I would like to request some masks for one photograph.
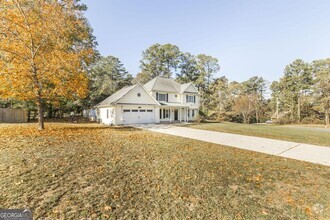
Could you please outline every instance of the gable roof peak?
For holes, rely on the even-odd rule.
[[[123,88],[114,93],[104,100],[96,105],[97,106],[104,106],[113,104],[123,97],[125,95],[139,84],[135,84],[135,85],[123,87]]]
[[[149,96],[153,103],[151,104],[154,105],[160,105],[158,101],[146,90],[144,86],[139,83],[131,86],[127,86],[119,90],[107,98],[103,101],[96,105],[94,106],[97,107],[103,107],[110,106],[118,104],[122,104],[121,101],[128,95],[137,88],[139,87]],[[140,104],[142,103],[136,102],[130,103],[132,104]]]
[[[199,92],[192,82],[187,83],[181,84],[181,92],[183,93],[187,92],[185,93],[198,93],[199,95]]]

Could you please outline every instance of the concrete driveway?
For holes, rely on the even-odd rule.
[[[238,148],[248,150],[294,159],[330,166],[330,147],[325,147],[314,145],[305,144],[264,138],[225,133],[221,132],[210,131],[195,129],[184,127],[178,127],[174,125],[160,124],[146,124],[144,125],[134,125],[134,127],[156,132],[172,135],[204,141]]]

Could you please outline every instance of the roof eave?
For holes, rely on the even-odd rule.
[[[101,108],[110,107],[114,107],[114,104],[112,103],[108,104],[93,106],[96,108]]]

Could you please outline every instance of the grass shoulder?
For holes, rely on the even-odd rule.
[[[252,136],[268,138],[282,140],[291,141],[299,143],[313,144],[317,145],[330,147],[330,129],[317,125],[284,125],[262,124],[244,124],[225,122],[220,123],[214,122],[206,122],[208,123],[189,124],[183,126],[187,126],[191,128],[214,131],[231,133]]]

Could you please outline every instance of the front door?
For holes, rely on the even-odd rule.
[[[178,110],[176,108],[174,111],[174,120],[176,120],[177,122],[178,118]]]

